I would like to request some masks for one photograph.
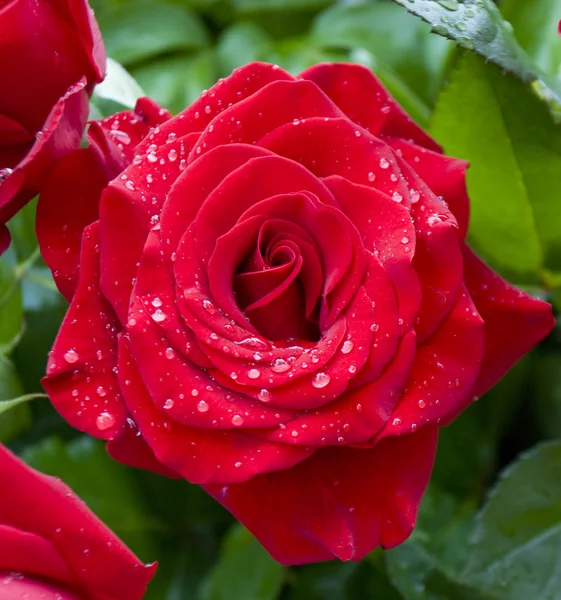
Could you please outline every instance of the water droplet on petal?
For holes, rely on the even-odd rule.
[[[109,429],[115,425],[115,417],[111,414],[105,411],[97,417],[96,421],[96,425],[99,430],[102,431]]]
[[[258,399],[262,402],[266,403],[270,401],[271,399],[271,393],[266,389],[262,389],[258,394]]]
[[[381,168],[383,169],[387,169],[389,167],[389,163],[387,159],[383,158],[381,158],[379,163]]]
[[[105,397],[107,394],[107,392],[103,386],[98,386],[96,392],[99,397]]]
[[[160,298],[157,297],[152,300],[152,306],[155,306],[153,307],[158,308],[162,306],[162,302]]]
[[[240,426],[243,424],[244,420],[240,415],[237,414],[232,417],[231,421],[234,426]]]
[[[254,368],[248,371],[248,377],[251,379],[255,379],[259,378],[261,374],[259,370]]]
[[[174,400],[172,399],[166,399],[166,400],[164,403],[164,409],[171,409],[174,405]]]
[[[151,317],[154,321],[159,323],[160,322],[164,321],[166,319],[166,315],[162,310],[158,309],[153,313],[152,313]]]
[[[347,354],[351,352],[354,346],[353,342],[349,340],[348,340],[343,343],[341,347],[341,351],[343,354]]]
[[[207,402],[203,400],[202,400],[198,402],[197,406],[197,410],[202,413],[204,413],[208,411],[209,410],[209,406]]]
[[[79,356],[75,350],[71,349],[66,352],[63,356],[64,359],[67,363],[71,364],[75,363],[79,360]]]
[[[316,388],[320,389],[326,386],[331,382],[331,378],[328,374],[321,372],[315,374],[312,380],[312,385]]]
[[[277,373],[281,373],[286,371],[290,369],[290,364],[289,366],[288,362],[281,358],[276,358],[273,362],[271,367],[273,371]]]

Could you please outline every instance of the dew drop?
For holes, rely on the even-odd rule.
[[[277,373],[281,373],[286,371],[290,369],[290,364],[289,366],[288,362],[281,358],[276,358],[273,362],[271,367],[273,371]]]
[[[96,420],[96,425],[99,430],[102,431],[109,429],[115,425],[115,417],[111,414],[105,411],[100,413]]]
[[[208,313],[212,315],[216,314],[216,309],[212,303],[212,302],[208,300],[204,300],[203,303],[203,307]]]
[[[158,308],[162,306],[162,302],[160,298],[157,297],[152,300],[152,306],[155,306],[153,307]]]
[[[166,399],[164,403],[164,409],[170,410],[169,409],[173,408],[174,404],[174,400],[170,398],[171,399]]]
[[[202,413],[204,413],[208,411],[209,410],[209,406],[207,402],[203,400],[202,400],[198,402],[197,406],[197,410]]]
[[[247,376],[251,379],[256,379],[260,377],[261,373],[258,369],[253,368],[249,370]]]
[[[331,377],[327,374],[322,372],[318,372],[320,373],[315,374],[312,380],[312,385],[316,388],[320,389],[326,386],[330,383]]]
[[[381,168],[383,169],[387,169],[389,167],[389,163],[387,159],[383,158],[381,158],[379,163]]]
[[[261,389],[259,393],[258,394],[258,399],[262,402],[266,403],[270,401],[271,399],[271,393],[266,389]]]
[[[374,181],[376,177],[374,173],[373,172],[369,172],[368,175],[368,179],[371,183],[372,182]]]
[[[396,191],[397,192],[393,192],[392,197],[393,201],[394,201],[398,203],[402,202],[403,198],[401,194],[400,194]]]
[[[347,354],[351,352],[354,346],[353,342],[349,340],[347,340],[342,344],[341,351],[343,354]]]
[[[425,408],[426,404],[426,403],[423,399],[419,399],[417,403],[418,407],[422,409]]]
[[[394,418],[392,422],[392,425],[396,427],[400,426],[402,423],[401,419],[399,418]]]
[[[176,150],[174,149],[173,149],[169,151],[168,155],[168,159],[172,162],[176,161],[178,157],[178,154]]]
[[[63,356],[64,360],[68,363],[71,364],[76,363],[79,359],[79,357],[75,350],[71,349],[66,352]]]
[[[158,309],[153,313],[152,313],[151,317],[154,321],[159,323],[160,322],[164,321],[166,319],[166,315],[162,310]]]
[[[97,395],[100,397],[105,397],[107,394],[107,392],[103,386],[98,386],[96,390]]]
[[[244,421],[243,417],[237,414],[232,417],[231,421],[234,426],[238,426],[238,427],[242,425]]]

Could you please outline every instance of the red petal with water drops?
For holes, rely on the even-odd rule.
[[[493,385],[527,352],[552,331],[555,323],[551,305],[527,294],[504,280],[487,266],[468,248],[464,246],[464,261],[465,283],[481,316],[485,323],[485,354],[480,374],[473,393],[479,396]]]
[[[396,157],[387,143],[373,136],[366,130],[344,118],[310,118],[301,121],[297,124],[288,124],[274,130],[258,142],[259,145],[303,165],[317,177],[328,177],[338,175],[353,182],[378,189],[394,199],[409,206],[409,190],[404,184]]]
[[[145,567],[134,555],[86,506],[70,489],[59,480],[33,470],[0,445],[0,480],[3,492],[0,504],[0,524],[35,534],[43,538],[58,551],[72,575],[72,587],[81,597],[85,596],[94,600],[141,600],[146,590],[146,586],[154,574],[155,566]],[[59,568],[49,576],[60,573]]]
[[[42,188],[37,209],[36,231],[43,258],[52,271],[55,282],[60,292],[70,301],[75,291],[78,281],[83,229],[98,219],[100,195],[108,181],[105,168],[90,148],[75,151],[59,161]]]
[[[400,139],[393,139],[388,142],[414,170],[422,181],[432,190],[435,195],[443,198],[456,218],[458,222],[461,233],[465,237],[468,227],[470,210],[466,182],[466,171],[469,165],[466,161],[446,156]]]
[[[4,524],[0,520],[0,572],[31,573],[36,576],[46,577],[60,582],[69,583],[73,582],[73,574],[54,544],[40,535]],[[5,589],[0,584],[0,589]]]
[[[244,101],[237,103],[220,114],[202,134],[200,139],[191,154],[190,160],[194,160],[198,155],[221,145],[233,143],[254,144],[271,132],[284,125],[296,123],[301,120],[316,117],[341,117],[342,113],[316,85],[308,81],[276,81],[266,86]]]
[[[108,454],[115,460],[127,466],[135,468],[147,470],[172,479],[181,479],[180,475],[168,468],[157,460],[152,449],[148,446],[136,424],[131,418],[127,422],[127,426],[122,434],[117,438],[108,441],[106,447]]]
[[[99,241],[98,222],[85,228],[80,261],[81,269],[77,289],[51,351],[47,368],[47,376],[41,381],[54,406],[71,425],[97,438],[110,439],[119,436],[124,429],[128,413],[119,391],[119,387],[115,372],[117,357],[117,337],[120,327],[112,309],[99,290]]]
[[[160,213],[171,184],[176,180],[184,167],[184,159],[191,147],[193,140],[179,138],[159,148],[153,149],[150,145],[148,151],[132,164],[103,191],[100,206],[101,263],[101,289],[115,310],[122,324],[126,323],[128,305],[139,261],[149,232],[152,226],[159,221]],[[123,227],[123,223],[127,223],[127,227]]]
[[[438,330],[418,348],[405,391],[386,426],[380,435],[380,439],[388,436],[404,434],[430,424],[446,425],[465,408],[473,398],[473,387],[476,381],[481,367],[485,346],[483,320],[476,310],[471,298],[464,288],[460,294],[453,310]]]
[[[121,337],[119,345],[119,374],[125,400],[146,441],[159,461],[167,467],[180,474],[192,483],[227,483],[245,481],[260,473],[289,468],[308,457],[313,450],[268,442],[252,435],[250,431],[245,430],[245,419],[251,416],[240,410],[237,402],[231,402],[231,409],[228,414],[230,429],[239,428],[239,431],[227,431],[208,428],[188,427],[171,420],[164,412],[156,409],[142,379],[126,338]],[[202,414],[209,412],[212,417],[213,407],[209,404],[215,399],[208,396],[206,401],[198,401],[196,410]]]
[[[343,560],[359,560],[378,546],[389,548],[396,546],[408,537],[414,527],[421,497],[428,482],[434,459],[437,436],[435,427],[427,427],[418,433],[386,440],[369,449],[334,448],[317,451],[311,458],[288,470],[258,476],[245,483],[230,485],[205,485],[205,489],[239,519],[257,538],[276,560],[286,565],[293,565],[339,558]]]
[[[120,112],[101,120],[91,122],[86,136],[90,145],[99,155],[111,175],[110,179],[115,177],[133,161],[137,147],[152,129],[171,118],[171,114],[149,98],[140,98],[137,102],[134,110]]]
[[[439,145],[417,125],[409,117],[391,96],[381,83],[368,68],[357,64],[341,63],[318,64],[305,70],[297,77],[315,82],[351,120],[375,135],[411,139],[416,143],[436,151],[440,150]]]

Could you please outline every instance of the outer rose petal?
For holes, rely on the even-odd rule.
[[[381,134],[385,136],[412,139],[415,143],[439,152],[440,146],[417,125],[410,118],[390,95],[384,87],[368,68],[357,64],[337,63],[317,64],[299,74],[298,78],[310,80],[316,83],[353,122],[367,129],[376,136]]]
[[[414,526],[421,497],[428,482],[434,459],[437,437],[436,427],[427,427],[417,433],[386,440],[369,449],[333,448],[318,451],[309,459],[290,469],[256,477],[247,482],[228,486],[208,485],[203,487],[239,519],[259,540],[276,560],[288,566],[337,558],[344,560],[359,560],[379,545],[388,549],[404,541],[410,534]]]
[[[78,429],[98,438],[111,439],[118,436],[123,432],[128,414],[120,393],[115,370],[117,359],[117,337],[120,327],[113,310],[99,290],[99,244],[98,221],[88,227],[84,233],[81,257],[81,275],[75,296],[62,324],[52,349],[47,367],[47,376],[41,381],[54,406],[66,420]]]
[[[59,480],[34,471],[0,445],[0,479],[2,491],[0,502],[0,523],[12,528],[37,534],[55,547],[72,573],[72,587],[83,597],[94,600],[140,600],[145,593],[147,584],[154,575],[155,566],[144,568],[142,564],[102,522]]]
[[[27,155],[6,179],[0,181],[0,224],[4,224],[29,200],[37,193],[49,170],[55,162],[71,150],[78,146],[87,119],[88,109],[88,97],[84,88],[85,84],[84,80],[71,87],[52,109],[42,130],[35,143]]]
[[[485,323],[485,353],[480,374],[473,391],[474,395],[480,395],[491,387],[526,353],[542,339],[552,331],[555,323],[551,305],[530,296],[505,281],[482,262],[468,247],[464,247],[464,273],[465,283],[475,304]]]
[[[69,302],[73,297],[78,281],[83,229],[98,219],[98,208],[101,192],[108,182],[105,168],[91,148],[75,150],[58,163],[42,188],[37,208],[36,231],[43,258],[52,271],[55,282],[59,290]]]

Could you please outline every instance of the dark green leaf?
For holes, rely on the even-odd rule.
[[[20,280],[17,275],[15,262],[12,249],[0,258],[0,354],[7,354],[19,338],[23,324],[23,311]]]
[[[523,455],[503,473],[484,508],[478,516],[470,554],[471,558],[462,576],[463,580],[479,588],[485,595],[502,600],[556,600],[561,589],[561,562],[558,557],[561,544],[561,442],[543,444]]]
[[[321,8],[333,3],[334,0],[230,0],[231,4],[240,12],[263,12],[281,10],[308,10]]]
[[[502,0],[500,7],[501,11],[505,18],[514,28],[514,33],[520,44],[534,59],[539,66],[552,75],[557,75],[561,61],[561,39],[557,30],[557,24],[561,16],[561,0]]]
[[[559,233],[561,218],[561,198],[558,192],[558,180],[561,169],[561,137],[559,127],[554,125],[544,105],[517,79],[502,74],[500,70],[472,54],[466,54],[457,64],[450,78],[450,85],[442,92],[432,119],[432,133],[449,154],[469,160],[468,185],[471,201],[470,240],[476,250],[497,268],[520,282],[536,279],[544,262],[552,268],[561,268],[561,245]]]
[[[271,558],[261,545],[257,542],[249,532],[239,525],[234,525],[226,536],[220,558],[218,562],[209,574],[201,589],[200,600],[237,600],[241,599],[262,600],[275,600],[279,594],[284,577],[284,568]]]
[[[471,49],[502,68],[516,74],[524,81],[529,82],[540,78],[557,100],[561,100],[561,89],[556,81],[541,75],[533,62],[517,42],[510,25],[503,18],[499,10],[492,0],[393,0],[430,24],[434,32],[454,40],[464,48]]]

